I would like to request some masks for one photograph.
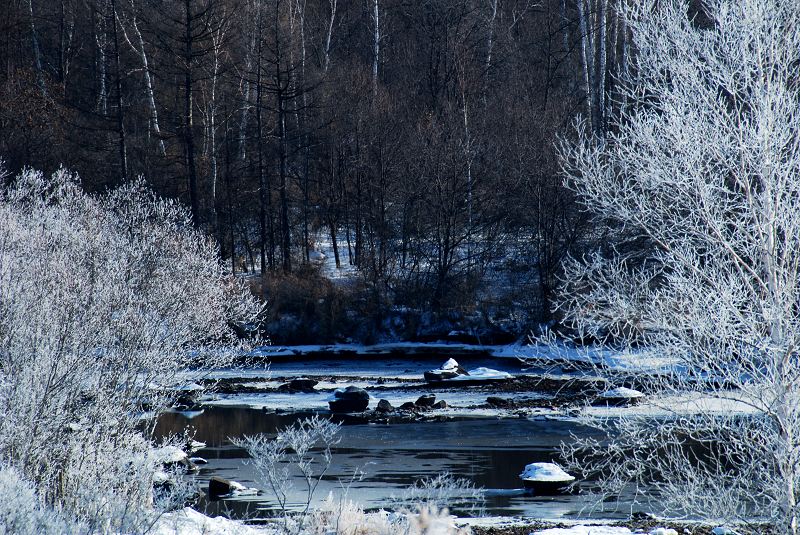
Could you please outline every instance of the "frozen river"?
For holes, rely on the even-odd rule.
[[[191,418],[177,412],[164,415],[159,423],[159,434],[181,433],[188,428],[196,434],[194,438],[208,445],[196,454],[208,460],[197,475],[203,487],[214,474],[238,481],[249,487],[268,489],[248,463],[247,453],[231,444],[231,438],[263,433],[273,437],[277,431],[310,414],[327,415],[327,400],[335,388],[353,384],[369,390],[372,408],[380,398],[389,399],[394,405],[413,400],[422,393],[433,393],[448,403],[449,408],[431,413],[426,421],[407,423],[363,423],[364,419],[346,418],[340,433],[341,441],[333,450],[332,465],[313,497],[317,504],[333,492],[338,496],[345,492],[348,498],[370,509],[391,507],[393,498],[402,496],[405,489],[416,481],[447,472],[482,488],[483,514],[493,516],[517,516],[551,520],[593,517],[626,519],[631,513],[631,496],[621,495],[618,502],[604,504],[599,510],[590,495],[593,483],[583,480],[577,493],[554,496],[535,496],[522,492],[519,474],[527,463],[559,460],[559,446],[574,434],[585,435],[592,431],[548,408],[502,412],[479,408],[489,395],[499,395],[516,401],[548,397],[540,392],[503,392],[501,386],[441,387],[424,384],[423,371],[440,366],[441,357],[385,357],[380,358],[286,359],[273,362],[271,366],[218,370],[210,378],[263,390],[205,396],[205,411]],[[275,501],[267,494],[207,503],[208,512],[239,517],[268,516],[275,512]],[[461,358],[464,368],[489,367],[520,376],[526,372],[516,358]],[[302,375],[319,381],[316,392],[291,394],[274,390],[283,382]],[[299,507],[305,495],[300,480],[289,500]],[[455,507],[452,511],[463,515],[476,513]]]

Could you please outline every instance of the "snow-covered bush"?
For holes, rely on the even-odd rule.
[[[36,535],[54,533],[79,533],[87,528],[76,523],[69,522],[56,512],[44,505],[37,495],[37,491],[30,482],[23,480],[14,468],[0,467],[0,535]]]
[[[141,416],[155,415],[172,401],[171,389],[184,382],[183,368],[200,358],[205,366],[226,358],[218,348],[234,344],[232,323],[251,319],[259,310],[255,302],[225,274],[212,243],[194,230],[185,211],[173,202],[157,199],[140,183],[130,183],[100,197],[84,194],[76,178],[62,170],[50,177],[28,170],[6,182],[0,193],[0,461],[34,487],[41,504],[83,524],[88,532],[144,532],[159,508],[153,497],[153,477],[158,465],[148,434],[155,421]]]
[[[627,232],[637,244],[568,263],[560,312],[578,332],[596,338],[609,334],[618,342],[645,349],[673,366],[660,384],[651,381],[649,397],[663,416],[657,422],[636,411],[622,411],[603,426],[611,432],[612,443],[583,441],[591,457],[577,456],[578,468],[597,472],[607,494],[628,488],[653,508],[654,512],[742,520],[756,517],[772,522],[776,533],[798,533],[800,487],[800,218],[800,2],[780,0],[708,0],[701,2],[670,0],[655,2],[622,2],[625,23],[632,33],[636,56],[634,66],[618,87],[620,95],[608,137],[600,140],[581,127],[576,142],[565,143],[562,151],[567,181],[599,219]]]

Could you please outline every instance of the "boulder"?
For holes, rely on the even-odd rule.
[[[541,495],[556,494],[561,492],[569,485],[574,482],[575,478],[553,463],[541,462],[527,464],[520,476],[525,488],[532,491],[536,494]]]
[[[214,476],[209,480],[208,489],[208,495],[211,500],[217,500],[224,496],[230,495],[234,490],[235,488],[232,481],[226,479],[218,476]]]
[[[362,412],[366,410],[369,404],[369,395],[364,389],[353,386],[348,386],[347,388],[334,390],[334,399],[329,401],[330,410],[333,412]]]
[[[436,396],[433,394],[424,394],[417,399],[414,404],[418,407],[423,407],[428,408],[433,407],[436,401]]]
[[[303,377],[295,378],[284,384],[278,387],[278,391],[292,393],[298,392],[303,393],[310,393],[315,391],[315,387],[318,383],[318,381]]]
[[[448,407],[447,403],[443,400],[438,400],[432,407],[432,408],[437,409],[444,409]]]
[[[384,413],[393,412],[395,409],[390,402],[382,398],[377,404],[376,411]]]
[[[447,361],[438,369],[424,372],[424,378],[429,382],[438,382],[454,378],[460,376],[466,376],[470,374],[452,358]]]
[[[401,410],[408,411],[412,411],[418,409],[418,406],[413,402],[406,402],[399,406],[400,411]]]
[[[490,406],[500,408],[509,408],[514,406],[513,400],[511,400],[495,396],[489,396],[486,401]]]

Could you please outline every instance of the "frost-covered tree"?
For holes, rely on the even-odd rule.
[[[134,182],[100,197],[83,193],[76,177],[62,170],[49,177],[30,170],[6,180],[0,192],[0,470],[0,474],[13,474],[21,488],[29,485],[41,507],[27,504],[33,510],[54,511],[87,532],[128,533],[145,532],[163,505],[153,491],[153,476],[160,462],[147,433],[155,415],[172,401],[172,389],[185,381],[184,368],[197,364],[199,350],[205,366],[225,357],[218,349],[236,342],[230,327],[235,321],[249,321],[258,309],[248,294],[228,277],[218,261],[213,243],[194,230],[185,211],[174,203],[157,199],[141,184]]]
[[[598,140],[582,125],[575,142],[563,142],[562,153],[567,180],[593,213],[636,243],[568,263],[560,312],[580,332],[634,345],[676,363],[653,390],[661,400],[663,419],[639,418],[621,410],[622,417],[604,423],[615,438],[611,446],[583,441],[578,446],[591,448],[586,470],[596,470],[607,493],[646,482],[648,491],[639,495],[662,513],[727,519],[758,518],[771,522],[778,533],[797,533],[800,458],[800,2],[781,0],[708,0],[628,2],[623,14],[632,33],[635,57],[605,140]]]

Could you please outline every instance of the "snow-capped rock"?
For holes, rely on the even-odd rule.
[[[538,462],[526,465],[520,476],[523,482],[523,486],[527,489],[531,490],[538,494],[549,494],[558,492],[574,482],[575,478],[553,463]]]
[[[572,482],[575,478],[566,472],[560,467],[553,463],[538,462],[526,465],[522,473],[518,476],[524,480],[556,482]]]

